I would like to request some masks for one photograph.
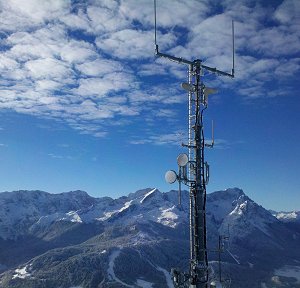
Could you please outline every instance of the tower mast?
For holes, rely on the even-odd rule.
[[[234,77],[234,39],[233,42],[233,65],[231,73],[224,72],[215,68],[204,65],[201,60],[197,59],[192,61],[159,52],[157,41],[156,25],[157,27],[156,10],[156,0],[154,0],[155,22],[155,56],[165,58],[171,61],[188,66],[188,83],[183,83],[182,88],[188,91],[188,144],[181,144],[188,149],[188,154],[182,154],[178,156],[177,161],[179,169],[178,173],[172,170],[166,172],[166,181],[173,184],[176,180],[181,184],[182,182],[189,187],[189,195],[190,199],[189,203],[190,245],[190,262],[189,273],[184,273],[172,268],[174,287],[179,288],[206,288],[210,287],[209,281],[208,256],[207,252],[206,201],[206,186],[209,180],[209,166],[205,160],[204,155],[205,147],[213,147],[214,139],[210,145],[205,143],[203,119],[204,112],[208,104],[208,95],[216,92],[216,90],[205,86],[201,78],[202,72],[207,71],[221,76]],[[232,33],[234,36],[234,27],[232,21]],[[179,200],[181,193],[180,188],[179,191]]]

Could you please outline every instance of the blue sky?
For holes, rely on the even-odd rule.
[[[10,0],[0,2],[0,192],[24,189],[39,189],[54,193],[80,189],[98,197],[105,196],[118,197],[145,187],[156,187],[165,192],[178,186],[164,183],[164,172],[169,169],[176,169],[176,156],[185,151],[179,144],[186,141],[187,125],[187,96],[179,84],[186,81],[186,67],[154,57],[153,4],[152,0],[103,0],[99,1],[35,0],[22,1]],[[210,121],[214,119],[216,144],[214,149],[205,151],[211,167],[211,181],[207,188],[209,192],[234,187],[242,188],[245,193],[264,207],[277,210],[300,210],[299,150],[300,136],[299,130],[300,116],[299,80],[300,72],[300,3],[296,0],[267,1],[157,0],[158,14],[158,44],[162,52],[191,60],[202,59],[206,65],[230,72],[231,66],[231,20],[235,20],[236,46],[236,76],[234,80],[209,74],[204,75],[203,80],[207,86],[217,88],[219,92],[211,97],[205,116],[206,136],[210,138]]]

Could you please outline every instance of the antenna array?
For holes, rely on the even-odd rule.
[[[204,157],[204,151],[206,146],[212,148],[214,144],[214,140],[209,144],[205,143],[203,119],[204,112],[208,105],[208,95],[218,92],[216,90],[205,86],[201,79],[202,72],[207,71],[222,76],[234,78],[234,24],[232,21],[232,43],[233,47],[232,60],[232,68],[231,73],[224,72],[215,68],[204,65],[200,59],[190,60],[177,57],[160,52],[157,42],[157,25],[156,0],[154,0],[155,44],[155,55],[180,64],[188,65],[188,83],[183,83],[182,88],[186,90],[188,94],[188,144],[181,144],[188,149],[188,154],[180,154],[177,159],[178,167],[178,173],[172,170],[168,171],[165,176],[167,182],[172,183],[178,180],[179,186],[179,205],[181,205],[181,182],[189,187],[190,243],[190,265],[189,273],[183,273],[176,269],[172,269],[174,287],[179,288],[197,288],[220,287],[226,287],[225,283],[216,284],[210,277],[208,262],[206,227],[206,186],[209,180],[209,166]],[[221,254],[221,248],[217,249]]]

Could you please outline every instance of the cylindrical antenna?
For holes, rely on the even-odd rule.
[[[181,180],[179,180],[179,184],[178,197],[178,202],[180,208],[181,206]]]
[[[155,38],[154,41],[155,39],[155,46],[157,46],[157,35],[156,37],[157,24],[156,9],[156,0],[154,0],[154,24],[155,28],[154,26],[155,30],[155,36],[154,34]]]
[[[212,119],[212,147],[214,144],[214,122]]]
[[[232,19],[232,58],[233,62],[232,65],[233,63],[232,70],[232,75],[234,76],[235,60],[235,42],[234,37],[235,39],[234,35],[235,37],[234,32],[234,22]]]

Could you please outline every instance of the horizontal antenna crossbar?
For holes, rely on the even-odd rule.
[[[166,58],[177,63],[182,64],[193,65],[193,62],[189,61],[185,59],[173,56],[163,53],[162,53],[158,51],[158,47],[156,44],[156,55],[160,57]]]
[[[156,56],[166,58],[172,61],[180,64],[195,65],[195,61],[191,61],[178,57],[159,52],[158,49],[158,45],[156,45]],[[202,64],[200,64],[200,67],[204,69],[217,74],[234,78],[234,74],[229,74],[231,73],[224,72],[215,68],[210,67]]]
[[[225,72],[224,72],[215,68],[211,68],[211,67],[205,65],[201,65],[202,69],[203,67],[204,69],[212,72],[215,73],[225,76],[228,76],[233,78],[234,76],[235,75]]]

